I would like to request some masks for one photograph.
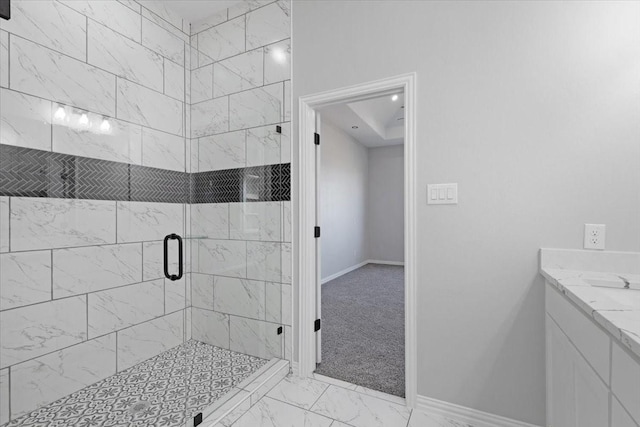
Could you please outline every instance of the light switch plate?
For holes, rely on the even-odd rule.
[[[428,184],[427,189],[427,204],[458,204],[458,194],[457,183],[448,183],[446,184]]]

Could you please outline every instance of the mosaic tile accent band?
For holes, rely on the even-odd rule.
[[[290,163],[282,164],[241,168],[217,171],[205,172],[191,174],[191,182],[192,186],[191,203],[211,203],[244,202],[285,201],[290,200]]]
[[[0,196],[42,197],[79,199],[184,203],[204,203],[282,201],[290,200],[290,163],[196,173],[189,173],[84,157],[0,144]]]

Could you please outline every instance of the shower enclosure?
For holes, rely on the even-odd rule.
[[[0,20],[0,425],[102,426],[135,425],[191,426],[208,407],[273,358],[291,359],[290,94],[290,6],[288,1],[244,1],[221,11],[213,1],[201,20],[190,22],[161,1],[105,0],[12,0],[11,20]]]

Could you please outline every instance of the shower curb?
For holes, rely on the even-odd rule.
[[[216,427],[229,426],[235,422],[239,417],[247,411],[290,372],[290,361],[274,358],[239,384],[223,398],[219,400],[209,408],[202,410],[204,421],[199,427]],[[184,427],[194,427],[193,420],[189,420]]]

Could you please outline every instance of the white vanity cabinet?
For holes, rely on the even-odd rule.
[[[545,291],[546,323],[547,427],[639,427],[640,405],[640,360],[623,348],[618,341],[557,290],[553,285],[547,283]]]

